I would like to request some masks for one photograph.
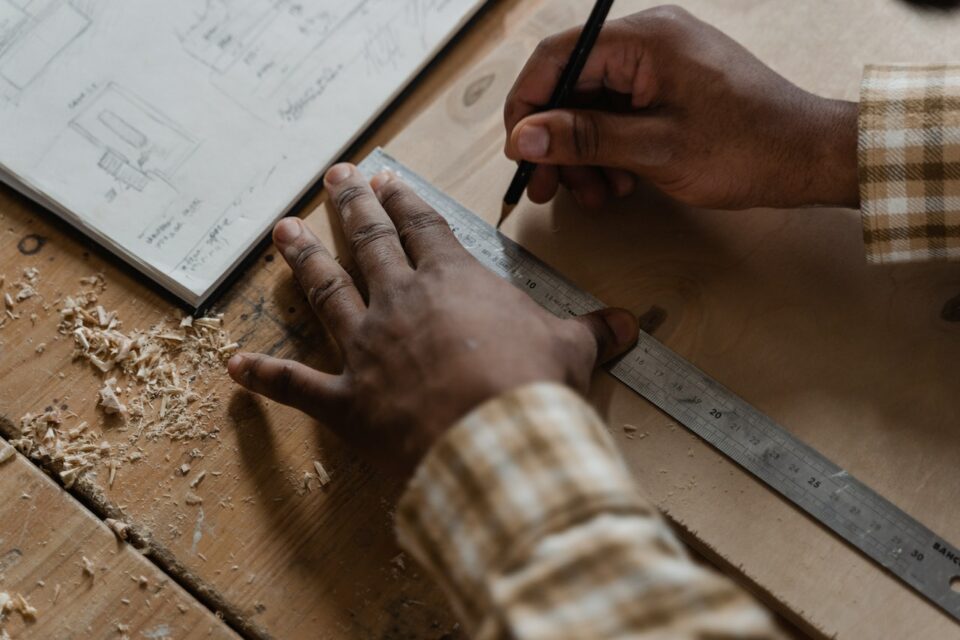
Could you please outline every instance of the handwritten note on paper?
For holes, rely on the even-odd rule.
[[[0,178],[49,206],[189,302],[199,304],[339,154],[482,3],[478,0],[165,0],[0,0]]]

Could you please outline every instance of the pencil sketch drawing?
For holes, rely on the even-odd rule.
[[[152,176],[171,184],[173,175],[197,147],[198,142],[168,117],[114,83],[109,83],[91,103],[70,122],[70,127],[102,151],[98,166],[122,184],[138,191],[143,191]]]

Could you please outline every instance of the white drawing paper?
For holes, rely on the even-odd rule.
[[[483,3],[477,0],[0,0],[0,180],[49,207],[188,302],[198,306],[318,177]]]

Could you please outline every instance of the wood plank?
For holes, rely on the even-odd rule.
[[[960,288],[958,265],[920,265],[874,268],[865,265],[858,212],[841,210],[714,212],[686,208],[647,192],[600,213],[583,214],[566,195],[540,208],[526,204],[514,212],[504,231],[600,298],[646,316],[655,335],[955,544],[960,515],[953,507],[960,493],[954,480],[960,449],[946,446],[960,421],[954,373],[960,352],[960,327],[952,313]],[[608,376],[598,377],[592,399],[608,419],[642,486],[699,549],[744,577],[771,602],[812,633],[841,638],[886,637],[939,638],[960,636],[958,625]],[[783,74],[809,90],[855,100],[862,65],[867,62],[960,60],[960,42],[955,38],[960,16],[920,15],[895,2],[797,3],[691,0],[678,3],[732,35]],[[552,3],[518,35],[489,56],[387,146],[390,152],[492,223],[499,212],[499,198],[514,168],[501,155],[503,136],[499,108],[519,66],[541,37],[583,19],[564,4]],[[483,98],[469,106],[462,98],[471,85],[494,78]],[[656,3],[623,0],[614,9],[621,15]],[[637,436],[628,440],[620,429],[626,423],[638,426]]]
[[[238,636],[210,611],[128,544],[119,540],[109,528],[20,454],[0,465],[0,521],[4,523],[0,535],[0,591],[15,597],[20,593],[36,611],[35,617],[25,617],[16,612],[9,613],[0,627],[13,639],[50,638],[65,640],[94,637],[129,638],[214,638],[238,640]],[[92,572],[86,573],[84,559],[89,561]]]
[[[400,554],[393,537],[391,507],[402,488],[393,480],[376,475],[330,434],[296,412],[250,396],[236,388],[222,370],[205,372],[194,386],[216,394],[220,403],[205,422],[211,436],[180,441],[138,435],[138,421],[107,416],[95,405],[104,377],[86,362],[72,359],[73,337],[56,332],[64,297],[82,288],[79,279],[102,271],[107,285],[97,302],[118,313],[124,331],[148,328],[173,316],[172,304],[123,266],[36,206],[6,189],[0,189],[0,274],[7,274],[4,291],[15,293],[24,269],[38,269],[37,295],[15,305],[19,318],[0,328],[0,433],[16,437],[21,415],[63,405],[67,429],[87,420],[94,439],[111,442],[111,452],[71,488],[100,516],[124,518],[147,555],[250,638],[403,638],[458,637],[457,627],[436,587]],[[231,333],[246,348],[323,364],[330,361],[326,340],[281,261],[267,248],[217,304]],[[512,0],[493,4],[368,137],[356,156],[385,143],[458,76],[463,68],[478,59],[530,11],[530,3]],[[328,489],[305,488],[304,474],[313,470],[313,460],[320,460],[333,476]],[[123,459],[111,488],[106,460]],[[136,382],[118,376],[134,390],[120,397],[126,401],[142,388]],[[0,537],[7,537],[8,520],[0,521]],[[189,485],[204,471],[203,483],[194,488]],[[188,505],[188,491],[203,500]],[[179,471],[183,464],[192,465],[186,476]],[[157,417],[156,400],[147,417]]]

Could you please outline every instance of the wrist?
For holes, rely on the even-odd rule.
[[[859,206],[858,160],[857,149],[858,123],[858,104],[854,102],[813,97],[816,102],[802,134],[807,142],[799,148],[807,149],[807,172],[794,206],[837,206],[855,208]]]

